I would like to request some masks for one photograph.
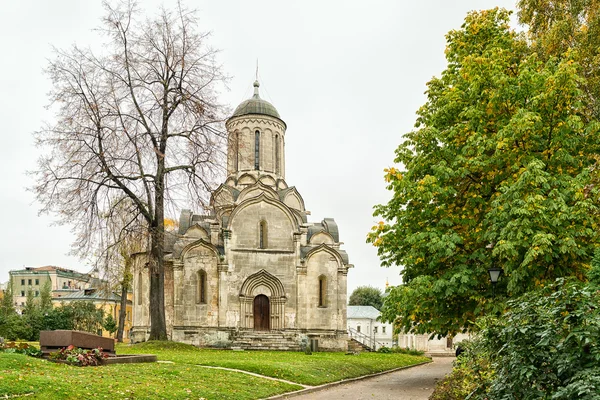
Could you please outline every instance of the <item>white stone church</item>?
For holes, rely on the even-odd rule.
[[[346,332],[347,292],[348,254],[341,249],[337,224],[330,217],[315,223],[307,222],[308,211],[298,190],[285,182],[285,143],[286,125],[273,105],[259,97],[259,83],[255,81],[253,97],[241,103],[226,123],[229,138],[226,180],[212,193],[210,214],[200,216],[187,209],[181,212],[178,234],[166,249],[165,303],[168,334],[171,340],[202,346],[233,348],[267,348],[297,350],[308,342],[322,350],[346,350],[348,337]],[[132,342],[147,340],[149,333],[149,276],[144,260],[138,260],[134,277],[134,296]]]

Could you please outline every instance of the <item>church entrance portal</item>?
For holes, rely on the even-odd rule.
[[[254,316],[254,330],[261,331],[266,331],[270,330],[270,309],[269,298],[265,295],[260,294],[254,298],[253,312]]]

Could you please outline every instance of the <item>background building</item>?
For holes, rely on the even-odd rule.
[[[394,344],[393,337],[393,328],[392,324],[382,322],[377,320],[381,313],[372,306],[348,306],[347,313],[347,324],[350,336],[354,339],[364,344],[373,350],[376,350],[383,346],[391,348]]]
[[[13,299],[16,309],[19,310],[25,305],[27,292],[30,288],[33,292],[35,297],[39,297],[40,292],[47,280],[51,280],[52,297],[61,297],[68,293],[90,287],[92,278],[89,274],[82,273],[69,269],[53,266],[35,267],[26,267],[20,270],[12,270],[8,272],[12,281],[12,285]]]

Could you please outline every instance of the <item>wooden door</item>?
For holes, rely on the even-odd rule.
[[[265,295],[259,295],[255,297],[253,306],[254,322],[254,330],[261,331],[266,331],[270,330],[270,313],[269,298]]]

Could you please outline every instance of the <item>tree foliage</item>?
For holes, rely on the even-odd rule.
[[[528,26],[528,34],[533,44],[533,49],[544,59],[567,56],[573,58],[580,66],[582,75],[586,78],[581,87],[583,94],[589,99],[586,103],[595,119],[600,119],[600,1],[596,0],[519,0],[518,5],[518,14],[520,22]]]
[[[52,309],[52,288],[51,284],[52,284],[51,280],[48,278],[44,283],[40,291],[40,309],[42,313],[46,313]]]
[[[118,327],[118,325],[114,318],[113,318],[112,314],[108,314],[103,322],[102,327],[111,334],[112,334],[117,331]]]
[[[452,334],[471,326],[476,318],[502,306],[492,299],[487,269],[493,265],[500,265],[505,273],[498,286],[499,298],[516,296],[563,276],[585,277],[598,237],[598,188],[590,184],[591,168],[600,149],[599,124],[591,118],[581,88],[580,66],[570,58],[541,60],[528,46],[526,41],[509,28],[509,13],[503,9],[468,13],[462,28],[448,33],[446,55],[449,65],[439,78],[433,78],[427,85],[427,103],[419,109],[416,130],[406,134],[394,161],[402,166],[387,169],[385,178],[394,197],[387,204],[375,206],[375,215],[384,218],[367,237],[377,247],[384,266],[401,265],[404,284],[391,290],[383,309],[383,317],[395,321],[401,329],[424,333]]]
[[[383,301],[382,293],[380,289],[370,286],[359,286],[354,290],[350,296],[349,301],[349,305],[353,305],[372,306],[378,310],[381,310],[382,305]]]
[[[94,53],[89,49],[75,46],[67,50],[57,50],[47,69],[53,85],[50,95],[56,120],[36,134],[36,142],[47,151],[39,160],[34,190],[44,212],[57,213],[61,223],[71,224],[77,233],[74,251],[83,256],[100,244],[110,247],[112,236],[108,233],[114,213],[124,201],[130,226],[143,219],[149,238],[149,248],[151,339],[167,339],[164,304],[164,223],[166,207],[178,208],[177,200],[205,204],[208,192],[219,172],[222,155],[224,109],[216,100],[219,87],[225,79],[215,59],[215,51],[207,45],[207,35],[199,32],[195,14],[183,8],[180,3],[175,11],[164,9],[154,18],[142,18],[136,2],[124,0],[114,6],[105,1],[106,15],[100,32],[107,41],[102,53]]]
[[[13,302],[13,286],[12,275],[7,283],[6,288],[4,290],[2,300],[0,303],[0,316],[7,317],[7,316],[15,314],[15,310]]]

